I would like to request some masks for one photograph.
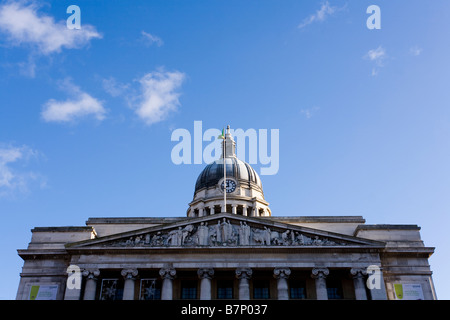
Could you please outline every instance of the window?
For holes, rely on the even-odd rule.
[[[118,279],[102,279],[101,286],[100,296],[100,300],[122,300],[123,294],[123,288],[120,284]]]
[[[197,299],[197,281],[182,281],[181,284],[181,299]]]
[[[233,281],[219,281],[217,284],[217,299],[233,299]]]
[[[253,299],[268,299],[270,298],[269,289],[269,281],[254,281],[253,286]]]
[[[327,279],[327,289],[328,299],[343,299],[343,295],[342,284],[340,280],[338,279]]]
[[[159,283],[156,278],[151,278],[153,279],[141,279],[140,294],[140,300],[160,300],[161,298],[161,289]]]
[[[306,299],[306,282],[304,281],[291,281],[290,284],[290,289],[289,291],[290,295],[290,299]]]

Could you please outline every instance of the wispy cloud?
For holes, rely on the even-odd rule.
[[[374,76],[378,75],[379,69],[384,66],[384,62],[387,57],[386,50],[381,46],[380,45],[377,49],[373,49],[368,51],[364,57],[364,58],[369,60],[375,63],[375,67],[372,68],[372,72],[371,75]]]
[[[409,53],[414,56],[418,56],[422,53],[423,49],[417,46],[415,46],[410,48]]]
[[[305,119],[310,119],[320,108],[316,106],[311,108],[305,109],[301,109],[300,112],[302,114],[307,118]]]
[[[161,69],[147,74],[138,80],[141,86],[141,90],[139,95],[133,99],[132,106],[135,110],[136,114],[148,125],[162,121],[172,112],[176,110],[180,104],[179,99],[180,94],[178,91],[186,77],[184,73],[177,71],[170,72]]]
[[[159,37],[151,34],[144,31],[141,31],[141,38],[144,43],[149,46],[150,46],[154,44],[159,47],[163,45],[164,44],[163,40]]]
[[[0,144],[0,198],[9,196],[13,196],[17,193],[27,193],[29,190],[30,184],[34,183],[38,183],[41,187],[45,187],[46,183],[46,179],[40,174],[35,172],[22,170],[25,164],[32,158],[36,159],[39,155],[38,151],[33,150],[27,146],[16,147],[12,146],[5,146],[4,144]],[[20,164],[20,169],[15,168]]]
[[[335,6],[331,6],[328,0],[327,2],[322,3],[321,8],[315,12],[317,13],[312,14],[303,20],[297,27],[301,29],[313,23],[317,22],[321,22],[325,21],[328,17],[333,15],[337,12],[345,8],[345,6],[341,8]]]
[[[15,46],[24,45],[28,45],[32,47],[42,54],[47,55],[52,53],[59,52],[64,48],[70,49],[82,47],[89,43],[91,39],[102,38],[101,34],[96,31],[95,27],[87,24],[83,24],[81,30],[71,30],[66,27],[66,20],[56,23],[52,17],[44,14],[38,13],[38,7],[36,3],[25,4],[25,2],[20,1],[18,2],[8,2],[0,6],[0,31],[6,34],[8,43]]]
[[[72,96],[72,99],[64,101],[57,101],[53,99],[50,100],[45,103],[41,116],[47,122],[72,122],[76,119],[87,116],[93,116],[98,120],[103,120],[105,117],[106,111],[101,102],[85,92],[84,92],[78,87],[71,83],[71,82],[68,78],[61,83],[61,88]]]
[[[129,84],[127,84],[119,83],[114,77],[110,77],[110,78],[102,80],[102,85],[105,91],[111,95],[113,97],[117,97],[122,95],[130,88]]]

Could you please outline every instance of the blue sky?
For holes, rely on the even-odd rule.
[[[450,87],[449,41],[450,1],[383,1],[348,0],[310,1],[194,1],[175,1],[44,1],[0,2],[0,194],[2,275],[6,275],[0,286],[0,299],[15,299],[23,262],[15,250],[28,247],[32,227],[82,225],[90,217],[184,216],[192,198],[196,179],[205,164],[175,165],[171,160],[171,132],[179,127],[193,132],[194,121],[202,121],[203,130],[229,125],[233,128],[280,129],[280,166],[277,175],[262,176],[265,195],[274,216],[362,215],[368,224],[418,224],[426,246],[437,247],[430,261],[438,298],[450,300],[450,281],[445,274],[449,267],[448,231],[450,203]],[[67,6],[77,4],[81,10],[81,30],[70,30],[66,28]],[[381,7],[381,30],[368,30],[366,8],[373,3]]]

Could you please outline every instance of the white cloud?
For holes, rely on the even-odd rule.
[[[316,11],[316,13],[311,15],[303,20],[298,26],[300,29],[305,27],[315,22],[321,22],[325,21],[328,17],[343,9],[344,7],[343,8],[339,8],[335,6],[330,6],[330,3],[327,1],[323,3],[322,4],[320,9]]]
[[[129,89],[129,85],[128,84],[124,84],[117,82],[115,78],[111,77],[110,78],[102,80],[102,84],[105,91],[111,95],[113,97],[117,97],[122,95]]]
[[[144,31],[141,31],[142,38],[146,44],[150,46],[151,45],[155,44],[159,47],[163,45],[163,43],[162,39],[157,36],[151,34]]]
[[[27,5],[23,2],[8,2],[0,6],[0,31],[7,35],[7,39],[11,45],[18,45],[27,44],[37,49],[39,53],[46,55],[56,52],[60,52],[62,48],[79,48],[89,43],[91,39],[100,38],[102,37],[92,25],[82,24],[81,30],[71,30],[67,28],[65,20],[58,23],[54,21],[53,17],[43,14],[38,13],[37,5],[33,3]]]
[[[318,107],[312,107],[314,108],[304,109],[300,110],[301,113],[308,119],[310,119],[313,115],[314,114],[321,108]]]
[[[138,101],[134,106],[136,114],[148,125],[162,121],[167,117],[169,113],[175,111],[180,104],[178,90],[185,79],[186,75],[183,73],[177,71],[171,72],[166,72],[162,70],[158,70],[147,74],[138,80],[141,85],[141,94],[136,98]]]
[[[0,197],[10,196],[15,194],[15,192],[25,193],[29,190],[29,185],[33,182],[39,182],[41,187],[45,187],[45,179],[39,174],[31,171],[25,172],[22,170],[17,170],[13,168],[15,164],[20,163],[22,164],[27,162],[31,158],[37,158],[39,154],[38,152],[26,146],[19,147],[5,146],[0,145]]]
[[[376,49],[369,50],[369,51],[366,55],[366,56],[369,60],[374,61],[379,65],[382,65],[384,60],[386,56],[386,52],[384,48],[380,46]]]
[[[413,46],[415,47],[410,48],[410,54],[414,56],[418,56],[422,53],[423,49],[417,46]]]
[[[70,93],[73,97],[73,99],[64,101],[57,101],[53,99],[50,100],[45,103],[44,108],[41,115],[44,120],[48,122],[71,122],[78,118],[91,115],[99,120],[103,120],[105,117],[106,111],[101,102],[94,98],[90,95],[80,90],[80,88],[72,84],[69,80],[65,80],[62,84],[62,88]]]
[[[380,45],[377,49],[373,49],[368,51],[368,53],[363,57],[375,63],[376,66],[372,69],[371,75],[374,76],[378,75],[379,71],[380,68],[384,66],[384,62],[387,57],[386,50],[381,46]]]

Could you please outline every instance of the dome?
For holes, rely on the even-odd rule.
[[[222,154],[220,158],[206,166],[199,175],[195,185],[194,198],[189,204],[187,212],[187,217],[200,217],[223,212],[245,216],[271,216],[271,209],[268,207],[269,203],[265,201],[260,177],[250,165],[236,157],[236,144],[231,135],[229,125],[225,135],[223,131],[219,138],[223,139],[222,144]],[[226,169],[226,190],[224,182],[224,160]]]
[[[259,189],[258,191],[262,192],[262,186],[260,178],[254,169],[247,163],[235,157],[226,157],[226,174],[227,178],[233,178],[242,185],[246,185],[250,188]],[[223,159],[219,159],[208,165],[203,170],[198,177],[195,187],[195,193],[201,189],[215,186],[224,176]]]

